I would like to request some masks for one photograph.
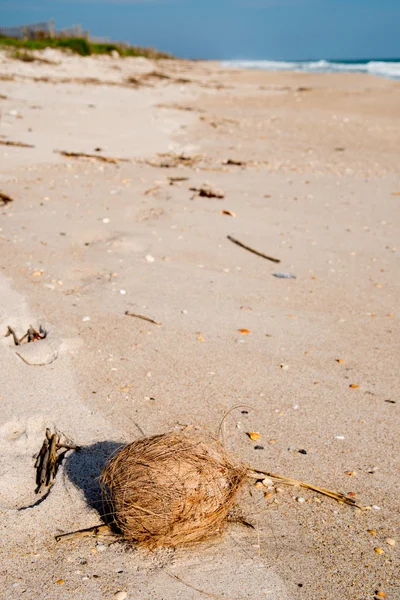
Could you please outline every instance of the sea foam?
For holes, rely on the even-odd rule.
[[[351,61],[330,61],[326,60],[310,61],[293,61],[247,60],[229,60],[222,63],[225,67],[244,69],[276,70],[329,73],[334,72],[362,72],[374,75],[397,79],[400,79],[400,61],[389,60]]]

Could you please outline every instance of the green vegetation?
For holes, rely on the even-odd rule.
[[[11,47],[16,49],[37,50],[41,50],[49,47],[58,49],[71,51],[82,56],[87,56],[95,54],[110,54],[114,51],[118,52],[120,56],[140,56],[152,59],[173,58],[171,55],[149,48],[144,48],[133,46],[121,46],[117,44],[109,43],[93,43],[84,39],[79,38],[61,39],[22,40],[0,36],[0,47]],[[19,59],[24,60],[24,58]]]

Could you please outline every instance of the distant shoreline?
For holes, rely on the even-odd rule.
[[[223,66],[242,69],[254,69],[272,71],[290,71],[314,73],[363,73],[400,80],[400,59],[392,58],[388,59],[369,59],[331,60],[287,61],[261,60],[229,60],[221,61]]]

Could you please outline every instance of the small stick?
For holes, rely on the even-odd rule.
[[[11,326],[8,326],[6,335],[4,336],[7,337],[11,335],[12,335],[14,342],[14,344],[18,346],[20,343],[14,330]]]
[[[248,471],[248,476],[257,479],[261,479],[261,477],[270,477],[284,484],[294,486],[299,486],[332,498],[339,502],[342,502],[362,510],[365,508],[356,504],[355,500],[346,496],[344,493],[336,492],[322,488],[304,482],[279,475],[252,469]]]
[[[101,524],[86,529],[80,530],[73,532],[56,536],[54,537],[57,542],[61,541],[65,541],[78,538],[86,537],[92,535],[97,536],[111,531],[109,525],[105,524]]]
[[[228,234],[227,238],[234,243],[239,246],[257,255],[262,257],[275,263],[281,263],[280,259],[275,258],[265,254],[250,247],[244,244],[238,240],[229,235]]]
[[[36,146],[29,144],[27,144],[22,142],[7,140],[0,140],[0,145],[10,146],[28,148],[33,148]]]
[[[0,200],[2,203],[0,206],[5,206],[9,203],[13,201],[13,198],[2,192],[0,192]]]
[[[163,325],[162,324],[162,323],[155,320],[148,316],[136,313],[131,312],[126,310],[125,315],[138,318],[149,322],[159,326]]]
[[[68,158],[85,158],[94,159],[98,161],[109,163],[116,164],[120,162],[129,162],[129,159],[121,158],[117,158],[100,155],[80,152],[75,152],[63,151],[55,150],[54,152],[62,155]]]

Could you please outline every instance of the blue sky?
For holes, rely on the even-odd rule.
[[[400,58],[400,0],[0,0],[0,26],[10,26],[54,18],[59,29],[79,22],[94,35],[162,49],[182,57],[226,59],[266,59],[349,58]]]

